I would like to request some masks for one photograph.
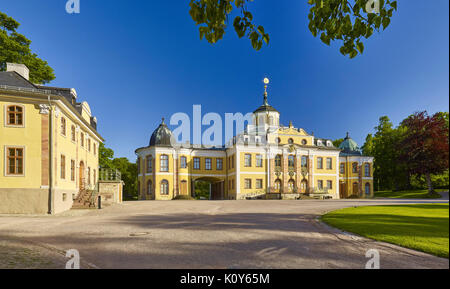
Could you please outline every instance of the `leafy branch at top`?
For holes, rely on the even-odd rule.
[[[328,45],[333,41],[342,40],[343,44],[339,50],[343,54],[353,58],[364,51],[363,40],[372,36],[375,31],[379,32],[381,28],[385,29],[389,26],[393,12],[397,10],[397,1],[387,0],[307,0],[311,7],[308,15],[309,23],[309,29],[315,37],[319,35],[322,42]],[[210,43],[215,43],[223,39],[230,15],[235,10],[239,10],[239,15],[234,17],[233,26],[240,39],[245,36],[249,38],[254,49],[259,51],[264,43],[269,44],[270,39],[269,34],[265,32],[264,27],[253,24],[253,16],[247,7],[248,2],[253,2],[253,0],[190,0],[190,15],[197,25],[200,25],[199,30],[201,39],[205,38]],[[369,2],[377,10],[375,14],[366,10]]]

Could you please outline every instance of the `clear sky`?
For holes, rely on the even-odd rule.
[[[388,115],[395,124],[417,110],[426,110],[430,113],[449,110],[449,0],[400,0],[390,27],[380,34],[376,34],[365,43],[366,49],[363,55],[351,60],[339,53],[338,45],[327,46],[312,36],[307,27],[308,4],[306,0],[258,0],[250,4],[256,23],[264,25],[271,38],[271,43],[258,52],[253,50],[248,40],[238,39],[231,26],[222,42],[214,45],[199,40],[198,30],[188,12],[188,0],[168,1],[103,1],[81,0],[81,14],[71,16],[65,12],[65,0],[51,0],[41,1],[19,0],[9,1],[1,0],[0,10],[22,23],[19,32],[33,40],[32,49],[53,67],[57,78],[49,85],[76,88],[80,100],[88,100],[99,123],[99,131],[106,140],[106,145],[114,150],[117,157],[123,156],[135,160],[134,149],[148,145],[151,133],[159,124],[162,117],[168,118],[176,112],[192,113],[192,104],[202,104],[204,113],[251,112],[262,103],[263,77],[270,76],[269,102],[281,112],[281,122],[287,125],[291,119],[295,126],[303,128],[319,137],[334,139],[344,137],[347,130],[360,145],[377,124],[380,116]]]

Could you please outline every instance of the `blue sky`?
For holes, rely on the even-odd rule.
[[[291,119],[295,126],[303,128],[319,137],[334,139],[344,137],[347,130],[360,145],[377,124],[379,116],[388,115],[395,124],[417,110],[427,110],[431,113],[449,110],[449,0],[400,0],[390,27],[380,34],[376,34],[365,43],[366,49],[363,55],[351,60],[339,54],[338,43],[328,47],[312,36],[307,27],[308,4],[306,0],[258,0],[250,4],[256,23],[264,25],[271,38],[271,43],[258,52],[254,51],[246,39],[239,40],[232,29],[228,30],[224,40],[215,45],[199,40],[198,31],[188,13],[188,1],[103,1],[81,0],[81,14],[71,16],[65,12],[65,0],[15,0],[0,2],[0,10],[22,23],[19,32],[33,40],[32,49],[55,69],[57,78],[49,85],[76,88],[80,99],[88,101],[99,122],[99,130],[106,140],[106,145],[114,149],[116,155],[135,159],[134,149],[147,145],[151,134],[163,117],[168,118],[176,112],[192,113],[192,104],[202,104],[204,113],[251,112],[262,103],[263,77],[270,77],[269,102],[281,112],[281,122],[287,125]]]

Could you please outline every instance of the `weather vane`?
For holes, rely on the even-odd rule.
[[[263,81],[265,85],[264,86],[265,91],[264,94],[264,104],[266,105],[268,104],[267,95],[268,95],[267,93],[267,89],[268,85],[270,82],[269,78],[265,77]]]

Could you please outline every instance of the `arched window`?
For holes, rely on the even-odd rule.
[[[288,185],[290,192],[293,192],[295,187],[295,181],[292,179],[290,179],[288,183]]]
[[[358,171],[358,163],[354,162],[352,165],[352,171],[353,173],[357,173]]]
[[[365,192],[366,196],[370,196],[371,192],[371,187],[369,183],[366,183],[365,186]]]
[[[281,189],[281,180],[277,179],[274,184],[274,189],[278,191]]]
[[[83,148],[84,146],[84,133],[81,133],[80,136],[80,144]]]
[[[301,159],[301,164],[302,168],[307,168],[308,166],[308,157],[306,156],[302,156]]]
[[[161,189],[160,194],[163,195],[169,195],[169,184],[167,180],[163,180],[162,182],[161,180]]]
[[[147,193],[148,195],[152,195],[153,193],[153,185],[151,180],[150,179],[147,183]]]
[[[288,167],[290,168],[294,168],[295,164],[295,156],[291,155],[289,155],[288,158]]]
[[[66,136],[66,120],[63,116],[61,119],[61,134],[65,136]]]
[[[21,106],[16,105],[12,105],[7,107],[7,125],[17,126],[21,126],[23,125],[24,113],[24,108]]]
[[[366,164],[365,165],[365,177],[370,177],[370,164],[368,163]]]
[[[281,167],[281,157],[282,159],[281,155],[277,155],[275,158],[275,166],[277,167]]]
[[[161,172],[168,172],[169,170],[169,157],[166,155],[161,155],[160,160],[160,165],[161,169],[160,167]]]
[[[76,129],[74,125],[72,125],[71,128],[71,138],[72,142],[75,142],[76,140]]]

